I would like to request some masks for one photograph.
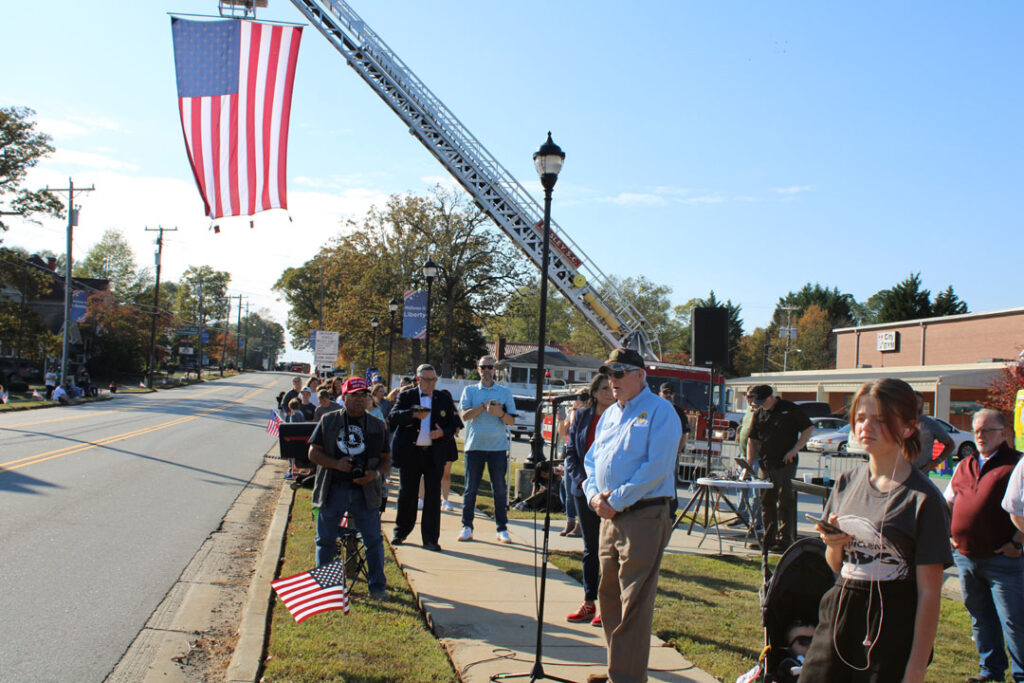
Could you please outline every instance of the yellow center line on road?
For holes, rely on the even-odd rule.
[[[112,436],[30,456],[6,462],[0,464],[0,473],[14,470],[34,464],[76,453],[96,447],[110,444],[188,422],[223,410],[246,401],[265,391],[276,383],[271,382],[238,399],[228,402],[223,405],[203,411],[194,415],[183,417],[160,424]]]
[[[141,410],[157,406],[163,406],[171,403],[194,399],[231,388],[224,386],[209,389],[188,397],[182,398],[177,397],[162,401],[158,401],[144,406],[137,406],[130,408],[117,408],[101,412],[72,415],[5,425],[0,425],[0,430],[58,422],[83,419],[100,415],[110,415]]]

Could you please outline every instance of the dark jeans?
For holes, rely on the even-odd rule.
[[[778,542],[788,547],[795,542],[796,526],[796,494],[791,482],[797,471],[798,461],[794,461],[774,469],[769,469],[762,464],[759,471],[759,477],[763,480],[770,480],[773,484],[772,488],[763,490],[761,498],[764,527],[764,542],[769,545]]]
[[[1014,681],[1024,681],[1024,558],[1011,558],[1000,555],[984,558],[970,558],[954,550],[954,561],[959,573],[964,604],[971,616],[973,636],[979,655],[980,674],[1002,681],[1008,664],[1006,652],[1008,646],[1012,662],[1011,670]]]
[[[339,534],[339,524],[346,511],[361,536],[366,549],[365,554],[369,578],[368,587],[371,594],[386,589],[383,543],[379,510],[367,507],[362,487],[344,488],[335,485],[330,492],[327,504],[319,509],[317,518],[316,551],[318,567],[332,563],[336,554],[336,540]]]
[[[506,474],[508,467],[507,451],[470,450],[465,452],[466,460],[466,486],[463,501],[462,522],[463,526],[472,528],[477,494],[482,478],[485,464],[488,470],[494,503],[496,529],[498,532],[507,530],[507,489]]]
[[[584,543],[584,550],[582,562],[583,570],[583,582],[585,593],[585,601],[596,601],[600,579],[599,541],[601,518],[591,509],[582,491],[571,497],[575,504]]]

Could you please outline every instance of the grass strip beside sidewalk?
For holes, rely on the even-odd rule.
[[[338,611],[316,615],[297,625],[280,600],[276,600],[273,611],[263,680],[267,682],[307,683],[333,681],[388,681],[403,682],[453,681],[456,677],[446,653],[430,631],[406,580],[385,543],[385,569],[391,599],[382,602],[369,599],[365,582],[361,580],[354,586],[351,595],[351,610],[348,616]],[[315,528],[311,514],[311,491],[301,488],[297,493],[290,517],[279,577],[290,576],[311,569],[315,564]]]

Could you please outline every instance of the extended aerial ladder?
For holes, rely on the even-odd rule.
[[[403,121],[420,141],[473,197],[479,208],[486,213],[540,269],[542,261],[543,209],[538,203],[360,17],[344,0],[290,0],[344,57],[346,61]],[[632,347],[651,360],[658,360],[661,352],[657,337],[639,312],[557,224],[552,221],[548,278],[612,347]],[[252,2],[221,0],[221,6],[247,4],[251,12]],[[256,0],[258,7],[266,4]]]

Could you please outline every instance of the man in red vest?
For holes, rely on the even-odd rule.
[[[1005,438],[1006,419],[999,411],[984,409],[974,415],[972,425],[978,453],[959,462],[945,492],[945,497],[951,508],[951,539],[955,549],[954,560],[959,572],[964,603],[971,616],[974,640],[979,653],[980,673],[966,680],[970,682],[1003,681],[1007,664],[1006,647],[1011,654],[1013,681],[1024,681],[1024,558],[1021,553],[1024,533],[1015,528],[1008,513],[1000,507],[1008,482],[1021,454],[1010,447]]]

